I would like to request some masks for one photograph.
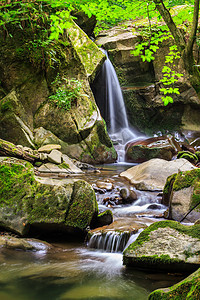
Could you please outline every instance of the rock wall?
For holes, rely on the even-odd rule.
[[[128,115],[131,124],[142,132],[150,135],[159,131],[164,132],[182,129],[189,130],[199,130],[200,126],[200,121],[198,117],[200,110],[200,100],[194,89],[190,84],[180,61],[176,63],[176,70],[184,75],[179,80],[177,84],[181,94],[173,96],[175,102],[165,107],[161,98],[162,96],[159,91],[160,86],[159,81],[162,77],[162,70],[165,60],[165,55],[168,54],[170,41],[164,41],[155,55],[155,60],[149,63],[142,61],[140,57],[133,56],[130,51],[133,50],[136,44],[140,43],[142,38],[134,22],[129,21],[122,25],[117,26],[107,31],[102,32],[97,38],[96,43],[106,49],[115,68],[122,88]]]

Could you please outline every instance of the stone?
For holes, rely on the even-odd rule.
[[[154,291],[149,295],[148,300],[161,300],[166,299],[164,300],[179,299],[199,299],[200,291],[200,285],[199,281],[200,275],[200,267],[199,269],[184,279],[180,282],[168,288],[164,288],[160,289]]]
[[[42,250],[46,250],[52,247],[51,245],[45,242],[42,242],[38,240],[33,239],[19,238],[14,237],[6,234],[7,235],[4,235],[0,236],[0,248],[5,248],[9,249],[22,250],[26,251],[29,250],[35,251]]]
[[[97,181],[96,184],[98,188],[104,189],[108,191],[112,190],[113,188],[113,184],[109,182]]]
[[[184,159],[179,159],[171,161],[162,160],[162,159],[155,158],[141,164],[128,169],[120,174],[120,176],[125,178],[130,181],[131,184],[140,190],[159,191],[163,190],[165,184],[168,177],[169,176],[180,171],[183,171],[197,169],[191,163]]]
[[[190,226],[186,226],[174,221],[159,221],[151,225],[140,234],[136,241],[131,244],[123,253],[123,263],[127,266],[137,268],[141,268],[174,272],[190,272],[196,270],[200,265],[200,240],[199,235],[200,225]]]
[[[163,192],[162,203],[169,206],[169,211],[168,218],[178,221],[181,221],[184,217],[184,222],[191,222],[193,223],[200,218],[200,171],[199,167],[195,169],[190,171],[180,172],[169,177],[166,182]]]
[[[62,153],[60,151],[56,150],[52,150],[50,153],[49,155],[48,153],[48,161],[56,164],[61,164],[62,160]]]
[[[32,165],[25,161],[13,158],[0,158],[0,226],[21,236],[27,235],[29,231],[41,234],[42,232],[50,234],[54,232],[58,233],[79,234],[84,234],[84,230],[88,227],[98,212],[98,207],[94,191],[88,183],[79,179],[59,179],[45,178],[34,176],[34,169]]]
[[[130,201],[130,203],[136,200],[137,200],[137,195],[135,191],[127,189],[128,188],[122,188],[120,191],[120,195],[125,203],[129,203]]]
[[[154,158],[159,158],[164,159],[170,161],[175,154],[179,151],[181,150],[181,148],[179,144],[175,141],[174,137],[168,136],[162,136],[158,137],[150,138],[147,139],[139,140],[135,142],[130,142],[126,145],[125,150],[125,159],[127,162],[140,163],[147,161]]]
[[[63,163],[67,165],[69,165],[69,167],[71,171],[72,172],[76,174],[78,174],[85,173],[78,167],[77,167],[67,155],[62,155]]]
[[[94,222],[91,227],[98,228],[96,227],[100,227],[111,224],[113,221],[113,214],[111,210],[105,210],[105,211],[99,214],[98,215],[96,219],[95,221],[94,219]]]
[[[48,145],[43,146],[38,149],[38,152],[43,153],[49,153],[53,150],[59,150],[61,149],[61,145],[52,144],[48,144]]]

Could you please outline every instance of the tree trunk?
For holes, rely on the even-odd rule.
[[[159,12],[164,20],[170,31],[174,39],[179,51],[181,54],[183,61],[185,70],[187,71],[190,76],[190,82],[197,92],[197,93],[200,92],[200,73],[198,69],[195,65],[195,62],[193,54],[193,48],[196,37],[197,28],[198,24],[199,10],[199,0],[195,0],[194,2],[194,6],[193,21],[191,31],[187,43],[185,40],[183,35],[174,22],[168,10],[165,6],[163,2],[163,0],[153,0],[156,6],[156,8]]]
[[[40,159],[39,154],[36,155],[36,154],[29,153],[28,151],[24,151],[23,149],[17,147],[13,144],[4,140],[0,139],[0,156],[5,156],[14,157],[18,158],[23,159],[32,163]]]

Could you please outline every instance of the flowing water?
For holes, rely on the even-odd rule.
[[[125,268],[122,263],[122,252],[118,252],[123,248],[136,239],[139,233],[130,236],[129,241],[121,238],[122,245],[117,249],[113,242],[104,250],[88,248],[86,244],[82,242],[78,243],[67,241],[68,237],[66,235],[65,241],[51,241],[52,246],[49,250],[45,247],[41,246],[40,251],[19,251],[0,248],[0,299],[3,300],[72,300],[78,299],[83,300],[140,300],[147,299],[149,293],[153,290],[157,288],[169,286],[179,281],[183,278],[176,275],[158,274],[150,272],[144,272]],[[109,207],[113,212],[115,220],[119,220],[124,217],[127,220],[135,218],[150,225],[159,215],[163,211],[163,207],[158,207],[154,206],[154,209],[148,209],[149,204],[159,205],[159,197],[153,193],[146,193],[138,192],[138,201],[131,204],[121,205],[113,205]],[[103,194],[96,194],[101,212],[108,208],[103,201],[103,197],[111,197],[118,192],[121,187],[129,187],[129,184],[117,175],[131,165],[114,164],[106,167],[98,174],[84,175],[80,178],[86,179],[93,185],[99,180],[103,181],[111,180],[115,188]],[[113,235],[111,241],[118,239]]]

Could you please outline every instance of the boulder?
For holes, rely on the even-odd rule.
[[[166,299],[164,300],[179,299],[199,299],[200,291],[200,284],[199,280],[200,276],[200,267],[199,269],[190,275],[180,282],[168,288],[164,288],[160,289],[154,291],[149,295],[148,300],[161,300]]]
[[[181,221],[185,216],[184,221],[192,222],[193,223],[200,218],[200,168],[195,169],[190,171],[180,172],[171,176],[168,178],[163,191],[162,203],[169,206],[169,213],[168,218],[178,221]],[[187,212],[189,214],[186,216]]]
[[[126,149],[125,156],[125,160],[129,162],[137,163],[141,163],[148,160],[155,158],[159,158],[164,159],[170,161],[175,154],[179,151],[181,150],[181,148],[179,144],[175,141],[174,137],[168,136],[161,136],[159,137],[150,138],[143,140],[139,140],[135,142],[130,142],[126,144],[125,151]]]
[[[123,253],[123,263],[127,266],[137,268],[153,269],[174,272],[190,272],[196,270],[200,265],[200,239],[199,237],[200,225],[188,226],[181,225],[180,223],[173,221],[159,221],[151,225],[140,234],[136,241],[131,244]]]
[[[72,234],[79,233],[83,233],[87,226],[89,226],[93,219],[97,215],[98,207],[94,191],[88,183],[82,180],[76,179],[70,179],[60,180],[44,178],[34,176],[34,170],[32,165],[26,161],[13,158],[4,158],[0,158],[0,226],[22,236],[26,235],[29,231],[44,232],[64,232]]]
[[[32,239],[19,238],[11,236],[6,234],[7,235],[4,235],[0,236],[0,248],[5,248],[9,249],[22,250],[26,251],[29,250],[37,251],[42,250],[47,250],[52,247],[51,245],[45,242],[42,242],[38,240]]]
[[[167,161],[162,159],[155,158],[141,164],[128,169],[120,174],[120,176],[125,178],[130,181],[130,183],[134,185],[137,189],[142,190],[156,191],[163,190],[165,184],[168,177],[169,176],[180,171],[192,170],[196,168],[191,163],[184,159],[180,159],[171,161]]]

